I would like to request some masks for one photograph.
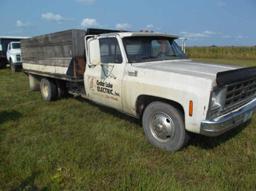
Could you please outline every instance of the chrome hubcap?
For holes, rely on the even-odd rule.
[[[167,141],[173,137],[175,132],[174,127],[174,123],[170,116],[164,113],[157,113],[152,116],[150,124],[150,128],[151,132],[154,137],[155,138],[159,141],[163,142]]]

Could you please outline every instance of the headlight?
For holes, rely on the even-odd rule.
[[[16,60],[17,62],[21,61],[21,55],[16,55]]]
[[[209,108],[208,117],[214,118],[212,117],[217,117],[223,109],[223,108],[225,104],[226,92],[226,88],[222,88],[224,89],[216,89],[212,92],[211,97]]]

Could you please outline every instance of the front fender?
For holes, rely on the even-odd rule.
[[[206,79],[198,78],[191,76],[173,76],[172,80],[169,75],[162,76],[164,75],[162,74],[158,76],[155,72],[154,77],[150,76],[145,79],[141,78],[128,77],[124,79],[124,87],[122,91],[124,92],[123,105],[124,111],[133,115],[136,116],[136,103],[139,96],[144,95],[153,96],[158,98],[168,100],[177,103],[183,107],[185,118],[185,125],[187,130],[196,133],[200,133],[200,125],[202,121],[206,119],[207,112],[209,104],[210,95],[212,87],[212,82]],[[189,103],[191,100],[193,103],[193,115],[189,117]]]

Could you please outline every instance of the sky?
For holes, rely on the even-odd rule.
[[[209,46],[213,45],[220,46],[256,46],[256,0],[131,0],[127,1],[123,0],[116,1],[112,0],[17,0],[0,0],[0,35],[17,36],[34,36],[73,28],[77,29],[96,28],[119,29],[133,31],[147,30],[152,31],[171,34],[175,34],[187,39],[187,44],[195,46]]]

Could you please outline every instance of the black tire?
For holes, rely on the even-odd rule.
[[[187,143],[188,139],[188,135],[186,131],[183,117],[181,112],[177,109],[171,105],[162,102],[153,102],[147,106],[143,114],[142,122],[144,131],[146,136],[150,143],[159,148],[164,150],[171,151],[177,151],[181,149]]]
[[[51,80],[46,78],[42,78],[44,79],[41,79],[40,85],[40,89],[42,97],[45,101],[51,101],[56,100],[56,99],[58,95],[57,91],[57,87],[55,83]]]

